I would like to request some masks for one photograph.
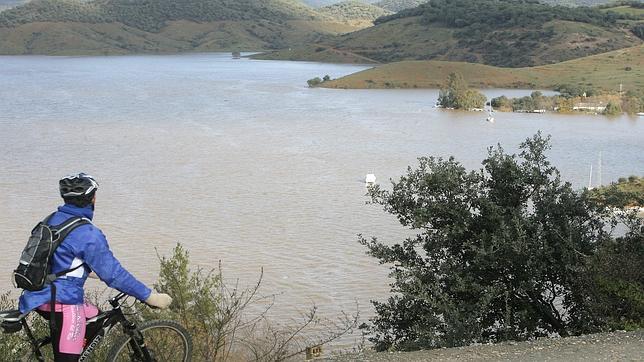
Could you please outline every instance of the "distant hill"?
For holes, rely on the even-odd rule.
[[[205,22],[212,21],[265,20],[271,21],[298,20],[315,18],[317,14],[314,10],[296,0],[186,0],[182,1],[168,0],[135,1],[129,0],[96,0],[92,1],[70,0],[34,0],[24,5],[4,12],[0,16],[0,26],[14,26],[22,24],[38,22],[120,23],[147,31],[157,31],[166,25],[167,21],[186,20]]]
[[[144,1],[122,0],[35,0],[29,3],[0,13],[0,54],[95,54],[158,53],[190,51],[241,50],[252,51],[281,48],[317,41],[321,36],[339,34],[356,30],[356,26],[321,14],[297,0],[150,0]]]
[[[434,0],[421,6],[377,19],[376,26],[322,41],[319,45],[334,49],[340,52],[351,53],[380,62],[391,62],[405,60],[424,60],[431,59],[473,62],[506,67],[522,67],[554,63],[638,45],[643,42],[633,32],[634,22],[640,21],[629,15],[583,7],[554,7],[528,0]],[[271,57],[278,60],[282,56],[275,52]],[[315,53],[304,59],[315,60]]]
[[[302,0],[302,2],[306,4],[315,8],[317,8],[335,4],[345,1],[346,0]],[[360,0],[360,2],[367,3],[374,3],[378,1],[379,0]]]
[[[541,2],[553,5],[576,6],[593,6],[611,3],[615,2],[615,0],[541,0]]]
[[[382,8],[358,1],[345,1],[320,8],[318,11],[321,14],[337,20],[348,22],[367,23],[372,26],[374,20],[383,16],[391,15],[393,13]]]
[[[397,12],[404,9],[415,7],[430,0],[359,0],[360,2],[368,4],[372,4],[390,11],[393,12]],[[315,8],[323,7],[344,2],[344,0],[303,0],[304,3]]]
[[[394,12],[414,7],[429,1],[427,0],[419,1],[421,0],[363,0],[364,3],[373,4]],[[542,2],[548,4],[572,6],[591,6],[611,3],[616,1],[612,0],[539,0]],[[336,4],[344,0],[301,0],[306,4],[315,7],[321,7]],[[384,2],[387,6],[382,6]],[[392,4],[394,5],[387,5]]]
[[[0,0],[0,12],[17,6],[22,4],[28,0]]]
[[[627,48],[555,64],[524,68],[503,68],[474,63],[435,61],[406,61],[387,64],[324,83],[323,87],[348,89],[365,88],[437,88],[441,86],[446,75],[452,72],[460,72],[473,88],[520,88],[553,89],[557,84],[588,85],[598,88],[615,91],[622,84],[625,90],[644,89],[644,45],[634,47]]]
[[[310,6],[315,7],[322,7],[334,4],[343,1],[341,0],[303,0],[304,3]]]
[[[395,13],[405,9],[413,8],[418,6],[429,1],[430,0],[382,0],[373,4],[375,5]]]
[[[362,0],[366,3],[371,3],[391,11],[396,12],[408,8],[415,7],[430,0]],[[593,6],[615,2],[615,0],[540,0],[540,2],[554,5],[577,6]],[[305,3],[313,7],[321,7],[330,5],[344,1],[342,0],[301,0]]]

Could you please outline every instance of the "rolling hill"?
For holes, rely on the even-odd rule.
[[[381,0],[373,4],[375,5],[395,13],[405,9],[413,8],[425,3],[430,0]]]
[[[34,0],[26,4],[4,12],[0,14],[0,26],[14,26],[28,23],[41,22],[119,23],[147,31],[157,31],[164,27],[168,21],[187,20],[203,22],[216,21],[264,20],[277,22],[287,20],[298,20],[316,18],[317,14],[314,10],[295,0],[189,0],[178,2],[171,0],[134,1],[126,0],[88,1],[74,0]]]
[[[541,0],[541,2],[548,4],[554,5],[573,6],[593,6],[611,3],[616,1],[612,0]]]
[[[428,1],[429,0],[362,0],[366,3],[371,3],[394,12],[400,11],[400,10],[417,6]],[[577,6],[593,6],[602,4],[606,4],[614,2],[614,0],[541,0],[541,2],[554,5]],[[303,0],[303,2],[313,7],[321,7],[330,5],[344,1],[342,0]]]
[[[358,1],[345,1],[320,8],[317,12],[330,18],[342,21],[359,26],[365,27],[373,25],[373,21],[383,16],[391,15],[391,12],[379,7]]]
[[[317,8],[323,7],[339,3],[344,1],[346,0],[302,0],[302,2],[312,7]],[[360,0],[360,2],[367,3],[374,3],[378,1],[379,0]]]
[[[335,88],[439,88],[448,74],[454,72],[460,72],[473,88],[519,88],[552,89],[558,84],[568,84],[585,86],[589,85],[606,90],[618,90],[621,83],[625,90],[644,90],[644,45],[632,47],[555,64],[523,68],[504,68],[472,63],[436,61],[404,61],[379,66],[322,84],[324,87]]]
[[[633,32],[632,24],[621,22],[627,15],[584,7],[572,8],[560,6],[554,7],[528,0],[433,0],[429,3],[377,19],[376,26],[336,37],[323,39],[314,48],[327,47],[343,53],[350,53],[382,63],[406,60],[443,60],[472,62],[505,67],[522,67],[549,64],[639,45],[643,41]],[[292,59],[292,52],[299,52],[305,60],[316,60],[317,53],[307,53],[302,49],[274,53],[269,56],[274,59]]]
[[[317,41],[321,36],[339,34],[357,30],[357,26],[318,12],[297,0],[187,0],[179,2],[168,0],[132,1],[127,0],[35,0],[26,4],[0,13],[0,54],[95,54],[166,53],[192,51],[244,50],[253,51],[283,48],[298,44]]]

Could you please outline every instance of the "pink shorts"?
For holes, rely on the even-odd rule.
[[[86,320],[95,317],[99,312],[96,306],[89,304],[71,305],[56,303],[55,308],[55,312],[62,313],[62,326],[60,326],[59,352],[62,353],[80,355],[84,347],[86,327]],[[44,312],[50,312],[51,310],[49,303],[39,306],[38,310]]]

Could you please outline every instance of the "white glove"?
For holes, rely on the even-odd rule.
[[[165,309],[169,307],[172,302],[172,298],[167,294],[163,293],[154,293],[154,292],[150,294],[150,295],[145,301],[145,303],[153,307],[155,307],[161,309]]]

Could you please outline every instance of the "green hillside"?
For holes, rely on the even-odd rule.
[[[302,2],[312,7],[317,8],[323,7],[335,4],[340,3],[347,0],[302,0]],[[370,4],[376,3],[379,0],[359,0],[360,2]]]
[[[360,22],[367,22],[372,26],[373,21],[383,16],[391,15],[393,13],[380,7],[353,0],[355,1],[346,1],[320,8],[317,12],[321,14],[337,20],[349,22],[355,21]]]
[[[406,61],[387,64],[324,83],[324,87],[339,88],[436,88],[441,86],[447,73],[460,72],[473,88],[521,88],[552,89],[559,84],[566,84],[592,87],[615,92],[621,84],[624,90],[638,91],[644,89],[644,45],[638,46],[554,64],[523,68],[503,68],[474,63],[435,61]]]
[[[382,0],[373,4],[375,5],[395,13],[405,9],[413,8],[418,6],[429,1],[430,0]]]
[[[35,0],[27,4],[0,13],[0,54],[116,54],[139,53],[170,53],[188,51],[217,51],[222,50],[251,51],[275,49],[318,41],[322,36],[340,34],[356,30],[357,26],[321,14],[297,0],[187,0],[179,2],[171,0],[132,1],[128,0]]]
[[[643,42],[632,32],[632,24],[620,23],[626,20],[626,15],[598,9],[581,7],[573,8],[558,6],[554,7],[528,0],[433,0],[427,4],[375,20],[376,26],[330,39],[324,39],[319,45],[332,48],[338,51],[354,53],[378,62],[391,62],[405,60],[444,60],[474,62],[507,67],[521,67],[555,63],[637,45]],[[317,54],[311,53],[302,59],[315,60]],[[280,52],[271,56],[280,59]],[[288,59],[289,53],[285,52],[283,56]]]
[[[187,20],[203,22],[216,21],[266,20],[280,22],[278,21],[315,18],[317,13],[297,0],[188,0],[179,2],[172,0],[131,1],[127,0],[96,0],[92,1],[70,0],[34,0],[24,5],[4,12],[0,14],[0,25],[5,27],[38,22],[120,23],[146,31],[157,31],[164,27],[168,21]]]
[[[574,6],[593,6],[611,3],[615,0],[541,0],[541,2],[553,5]]]

